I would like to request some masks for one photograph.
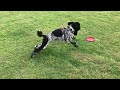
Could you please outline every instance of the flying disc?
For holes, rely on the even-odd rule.
[[[87,36],[86,41],[93,42],[95,41],[95,38],[93,37],[88,37]]]

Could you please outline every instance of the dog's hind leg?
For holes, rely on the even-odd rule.
[[[38,48],[43,44],[38,44],[34,46],[36,47],[34,48]]]
[[[31,58],[32,58],[39,52],[43,49],[45,48],[49,41],[48,40],[47,36],[44,36],[42,43],[43,44],[40,44],[36,45],[33,52],[32,53]]]
[[[49,42],[49,40],[46,45],[45,45],[43,49],[44,49],[48,46]]]

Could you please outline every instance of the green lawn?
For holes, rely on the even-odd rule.
[[[3,79],[120,79],[120,11],[1,11],[0,14],[0,78]],[[78,44],[79,46],[80,47],[76,48],[71,45],[67,44],[64,42],[57,41],[55,42],[51,42],[46,49],[41,51],[40,53],[36,55],[36,57],[31,59],[30,56],[35,44],[38,44],[42,42],[42,38],[41,38],[36,35],[36,31],[38,30],[42,30],[44,34],[46,34],[55,29],[61,27],[66,27],[68,21],[77,21],[81,23],[81,31],[79,31],[78,35],[75,40]],[[87,42],[86,43],[85,38],[89,36],[91,36],[95,37],[96,42]]]

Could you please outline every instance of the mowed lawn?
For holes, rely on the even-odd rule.
[[[120,11],[1,11],[0,14],[0,79],[120,79]],[[46,49],[41,51],[36,57],[31,59],[30,56],[35,44],[38,44],[42,42],[42,38],[38,37],[36,34],[36,30],[42,30],[44,34],[46,34],[55,29],[62,27],[66,27],[68,21],[76,21],[81,23],[81,29],[78,34],[75,40],[80,47],[76,48],[71,45],[64,42],[56,41],[50,43]],[[95,42],[88,42],[84,39],[89,36],[93,36],[95,38]]]

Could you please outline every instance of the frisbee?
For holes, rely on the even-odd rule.
[[[88,37],[87,36],[86,41],[90,42],[94,42],[95,40],[95,38],[93,37]]]

